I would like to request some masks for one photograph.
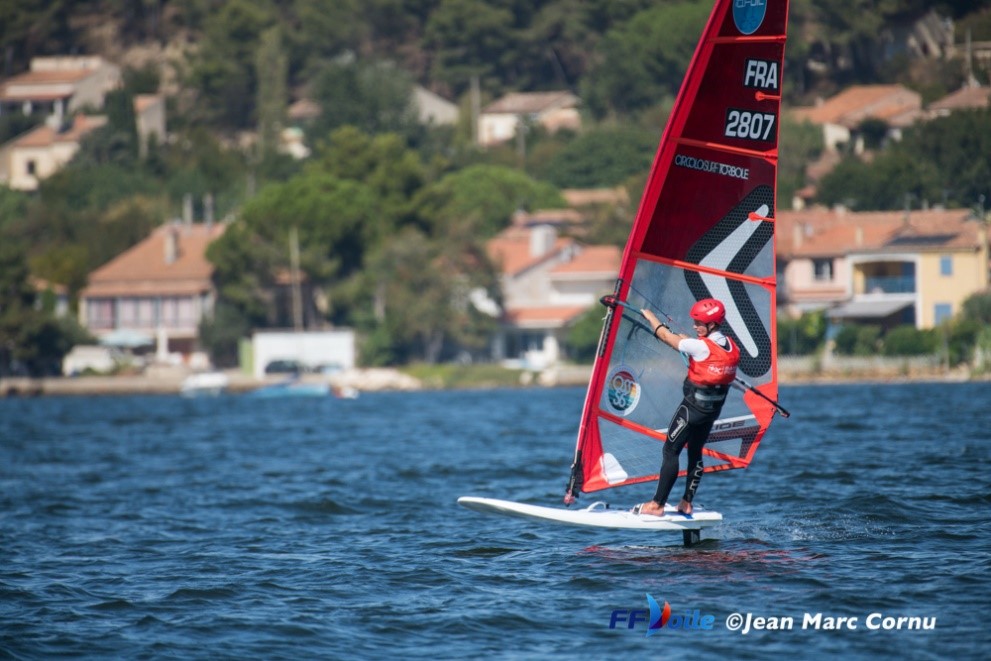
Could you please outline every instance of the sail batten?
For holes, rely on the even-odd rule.
[[[771,150],[761,150],[747,149],[726,144],[711,142],[705,142],[688,138],[682,138],[678,141],[681,145],[690,146],[732,154],[762,158],[766,160],[776,162],[777,160],[777,149]]]
[[[748,388],[733,390],[704,448],[706,472],[740,469],[750,464],[776,409],[770,401],[777,397],[775,221],[780,105],[788,0],[716,1],[693,56],[656,153],[623,256],[613,300],[622,303],[608,308],[579,429],[569,495],[655,480],[670,418],[681,399],[686,369],[681,356],[656,340],[638,312],[647,307],[669,321],[673,329],[691,329],[688,311],[696,300],[718,297],[728,307],[724,330],[741,348],[740,374]]]

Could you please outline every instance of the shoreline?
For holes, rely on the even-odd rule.
[[[181,393],[183,380],[192,373],[185,371],[170,370],[140,375],[58,377],[33,378],[25,377],[0,378],[0,398],[50,396],[88,396],[140,394],[176,395]],[[952,370],[924,370],[901,373],[886,370],[814,372],[779,371],[778,382],[780,386],[803,385],[834,385],[854,383],[914,383],[925,382],[944,383],[991,380],[991,374],[973,375],[967,368]],[[313,374],[302,375],[299,382],[310,384],[327,384],[334,388],[352,389],[358,392],[413,391],[507,387],[505,383],[494,383],[483,380],[471,385],[448,386],[437,382],[426,383],[397,369],[382,368],[348,370],[329,377]],[[568,366],[538,372],[521,372],[519,383],[514,388],[586,386],[591,366]],[[225,391],[230,394],[241,394],[285,381],[285,375],[272,376],[259,380],[238,370],[224,371],[230,381]]]

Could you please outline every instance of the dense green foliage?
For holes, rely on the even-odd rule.
[[[574,362],[585,363],[591,363],[594,359],[596,353],[605,315],[605,309],[597,305],[591,308],[578,319],[569,330],[566,339],[565,348],[568,358]]]
[[[779,353],[786,355],[805,355],[812,354],[820,348],[825,340],[828,323],[824,311],[817,311],[804,314],[797,318],[793,319],[781,314],[777,319],[777,338]]]
[[[225,129],[254,127],[259,118],[257,87],[263,84],[256,65],[265,35],[278,28],[287,68],[287,89],[298,89],[313,82],[315,71],[346,52],[400,63],[411,77],[455,98],[466,92],[474,76],[491,97],[509,90],[564,88],[579,89],[595,116],[620,115],[650,106],[675,92],[711,4],[709,0],[377,0],[227,0],[161,0],[157,2],[102,0],[26,0],[0,3],[0,41],[5,47],[5,65],[20,71],[34,54],[79,52],[91,25],[114,24],[124,46],[149,41],[164,43],[190,38],[196,46],[181,71],[186,86],[197,93],[187,117]],[[891,54],[891,32],[935,6],[922,0],[792,0],[786,95],[811,93],[815,87],[879,81],[910,70]],[[991,40],[991,0],[943,0],[934,7],[969,30],[974,41]],[[961,80],[947,80],[945,91],[953,90]]]
[[[869,163],[851,155],[820,182],[817,199],[824,204],[843,204],[858,210],[899,209],[909,204],[916,207],[925,203],[953,206],[976,207],[983,195],[986,200],[991,193],[988,184],[991,178],[991,110],[957,111],[950,116],[917,124],[907,131],[903,140],[878,153]]]
[[[937,351],[939,344],[939,332],[932,329],[920,330],[910,325],[903,325],[892,329],[886,333],[883,339],[883,356],[908,356],[931,355]]]
[[[47,375],[60,373],[62,359],[74,343],[84,340],[88,335],[70,318],[56,318],[50,306],[44,305],[29,278],[23,245],[8,237],[0,242],[0,376],[15,375]]]
[[[541,172],[543,177],[560,188],[588,188],[621,185],[631,177],[647,172],[656,151],[659,138],[658,132],[638,128],[633,126],[595,128],[583,133],[559,150]]]
[[[835,352],[840,355],[869,357],[874,356],[897,357],[940,355],[950,366],[973,362],[976,349],[981,349],[991,361],[991,332],[987,331],[991,323],[991,289],[970,296],[963,303],[961,313],[933,329],[920,330],[911,325],[902,325],[886,330],[876,325],[849,324],[840,327],[832,333]],[[807,355],[822,350],[827,333],[827,320],[823,311],[804,314],[796,319],[778,317],[778,344],[780,355]]]
[[[317,0],[163,0],[156,2],[101,0],[28,0],[0,3],[0,33],[6,75],[22,72],[33,55],[84,52],[98,41],[92,26],[113,26],[120,47],[187,42],[183,57],[161,69],[142,64],[124,71],[125,87],[106,98],[107,125],[87,138],[73,161],[31,196],[0,189],[0,245],[18,247],[16,264],[11,255],[0,313],[6,321],[0,366],[17,362],[41,371],[64,347],[73,330],[54,331],[22,294],[28,274],[67,285],[73,298],[85,284],[87,274],[145,236],[154,227],[191,209],[194,218],[238,219],[211,250],[221,297],[215,318],[203,323],[202,338],[220,364],[234,362],[237,338],[254,326],[288,326],[292,320],[285,298],[291,232],[298,233],[307,325],[348,324],[360,329],[369,363],[464,358],[480,351],[494,322],[466,302],[479,290],[498,300],[494,271],[480,246],[508,223],[515,210],[564,206],[558,188],[625,186],[635,207],[660,133],[711,0]],[[792,0],[784,86],[786,104],[808,103],[851,82],[905,82],[932,98],[962,83],[962,68],[910,63],[887,52],[892,28],[930,11],[923,0]],[[820,200],[869,209],[942,202],[977,207],[991,177],[991,112],[963,113],[921,124],[899,143],[885,144],[881,124],[861,126],[877,151],[871,164],[850,158],[820,184]],[[525,141],[481,152],[469,145],[467,119],[457,129],[428,129],[415,123],[409,102],[416,82],[456,100],[468,118],[472,80],[479,83],[482,104],[512,90],[570,89],[583,99],[584,129],[580,134],[527,131]],[[173,77],[180,92],[169,99],[169,141],[139,154],[132,99]],[[816,129],[782,122],[779,199],[784,205],[804,183],[803,168],[822,148]],[[299,123],[314,154],[305,166],[274,150],[290,102],[303,95],[318,101],[321,113],[311,122]],[[937,7],[979,41],[991,39],[991,0],[946,0]],[[634,210],[611,206],[595,211],[584,241],[622,244]],[[779,338],[795,352],[808,351],[824,334],[823,320],[802,319],[779,326]],[[942,346],[963,359],[987,318],[972,314],[944,331]],[[570,352],[585,355],[597,340],[599,310],[577,325]],[[848,330],[850,352],[888,350],[879,334]],[[0,138],[7,139],[31,127],[18,116],[0,116]],[[902,352],[923,341],[904,334]],[[238,142],[253,130],[254,142]]]

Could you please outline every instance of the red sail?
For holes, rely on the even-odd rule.
[[[777,398],[774,217],[780,102],[788,0],[717,0],[697,48],[663,134],[625,251],[614,295],[620,303],[609,308],[584,406],[568,496],[655,479],[669,420],[680,400],[686,369],[681,355],[654,339],[638,310],[651,308],[677,332],[693,335],[688,312],[694,301],[714,296],[727,305],[725,331],[741,349],[740,380],[765,396],[742,387],[732,391],[704,449],[707,472],[747,467],[776,411],[766,398]]]

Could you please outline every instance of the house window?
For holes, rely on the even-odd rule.
[[[114,327],[114,303],[112,299],[102,298],[89,299],[86,306],[86,325],[92,329],[108,329]]]
[[[953,276],[953,263],[951,255],[944,255],[940,257],[940,274],[943,276]]]
[[[813,259],[813,270],[814,280],[818,282],[833,280],[833,260],[825,258]]]
[[[36,162],[32,159],[26,161],[26,174],[30,176],[35,176],[37,171]]]
[[[938,325],[950,319],[952,315],[952,304],[948,303],[936,303],[934,307],[934,321],[936,325]]]

